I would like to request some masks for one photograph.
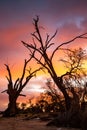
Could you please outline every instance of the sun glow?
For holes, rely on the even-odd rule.
[[[41,93],[45,91],[46,90],[42,88],[41,85],[37,84],[32,84],[30,90],[29,88],[29,92],[36,92]]]

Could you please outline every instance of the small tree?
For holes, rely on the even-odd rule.
[[[56,52],[63,46],[69,44],[77,39],[82,38],[87,38],[85,35],[87,34],[87,33],[85,33],[72,39],[72,40],[62,43],[59,45],[52,51],[50,56],[49,57],[48,50],[55,44],[52,41],[56,35],[57,33],[57,31],[55,32],[53,36],[50,37],[47,33],[46,40],[44,40],[41,34],[39,24],[39,19],[38,15],[36,19],[33,19],[34,29],[35,27],[35,31],[36,32],[32,33],[33,41],[32,45],[31,43],[29,44],[23,41],[22,42],[25,47],[29,50],[31,56],[35,59],[37,63],[41,65],[42,67],[46,69],[55,83],[63,94],[65,99],[66,107],[67,111],[70,107],[70,98],[65,88],[65,85],[63,83],[63,77],[66,75],[70,75],[71,73],[72,72],[67,72],[64,74],[60,76],[57,73],[54,67],[53,63],[53,59]],[[37,59],[37,55],[38,53],[39,57]],[[39,48],[38,46],[39,43]]]
[[[60,111],[65,110],[64,102],[63,101],[63,97],[61,93],[60,94],[58,87],[54,84],[56,83],[52,83],[51,79],[47,79],[47,84],[46,82],[47,88],[47,90],[45,94],[51,97],[51,105],[54,109],[55,107],[60,109]]]
[[[25,60],[23,68],[23,71],[21,77],[16,79],[16,80],[13,84],[12,75],[10,69],[10,68],[6,63],[5,65],[8,73],[8,77],[7,75],[6,77],[8,81],[8,88],[4,91],[1,93],[6,92],[8,94],[9,98],[8,108],[4,111],[3,116],[7,117],[14,116],[17,114],[17,107],[16,102],[19,96],[27,96],[22,94],[21,93],[23,89],[27,84],[30,80],[31,78],[35,76],[36,72],[40,70],[40,68],[34,71],[31,71],[31,69],[28,70],[29,74],[26,76],[27,63],[28,64],[30,62],[31,58],[29,60]]]

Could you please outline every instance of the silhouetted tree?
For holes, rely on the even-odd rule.
[[[27,84],[30,80],[31,78],[35,76],[36,72],[40,70],[40,68],[35,70],[36,71],[31,71],[31,67],[29,70],[27,70],[29,72],[27,76],[26,75],[26,74],[27,64],[31,61],[32,57],[28,60],[25,60],[23,68],[23,70],[22,74],[20,78],[17,78],[15,82],[13,82],[12,77],[11,70],[10,72],[10,68],[6,63],[5,65],[8,73],[8,77],[7,75],[6,77],[8,81],[8,88],[4,91],[1,93],[6,92],[8,94],[9,98],[8,108],[4,111],[3,116],[7,117],[11,116],[15,116],[17,113],[17,107],[16,102],[19,96],[27,96],[22,94],[21,93],[23,89]]]
[[[71,75],[72,71],[72,68],[71,71],[67,72],[64,74],[60,76],[57,73],[54,67],[53,63],[53,59],[56,52],[63,46],[69,44],[77,39],[82,38],[87,38],[86,35],[87,33],[85,33],[76,37],[69,41],[62,43],[59,45],[54,49],[52,49],[51,54],[51,55],[48,54],[48,50],[56,43],[53,43],[52,41],[56,35],[57,33],[57,31],[55,32],[53,36],[50,37],[50,36],[48,33],[45,40],[44,39],[42,36],[40,31],[41,27],[39,25],[39,18],[38,15],[36,19],[33,19],[33,23],[35,30],[34,34],[33,32],[32,35],[33,39],[33,43],[31,43],[29,44],[23,41],[22,42],[25,47],[29,50],[30,54],[37,62],[39,64],[48,71],[48,72],[55,83],[63,94],[65,99],[66,107],[67,111],[70,107],[70,98],[66,90],[65,86],[63,82],[63,77],[67,75]],[[73,71],[77,69],[73,68]],[[38,55],[40,57],[37,57],[37,53]]]
[[[45,93],[47,95],[49,95],[47,96],[51,98],[51,102],[50,106],[52,111],[55,111],[55,108],[58,112],[58,110],[62,111],[66,110],[65,109],[64,103],[63,100],[64,102],[63,97],[59,91],[58,87],[55,85],[56,84],[52,82],[51,79],[47,79],[46,86],[47,84],[47,89]]]

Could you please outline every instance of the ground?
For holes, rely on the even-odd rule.
[[[38,118],[37,118],[30,120],[24,120],[24,117],[20,116],[16,117],[8,118],[4,118],[0,117],[0,130],[7,130],[5,129],[10,130],[76,130],[78,129],[68,128],[59,128],[52,126],[48,127],[50,126],[46,126],[47,122],[48,121],[42,121]]]

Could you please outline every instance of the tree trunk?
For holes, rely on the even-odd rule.
[[[54,81],[62,93],[64,97],[65,101],[65,106],[67,111],[70,109],[71,105],[71,99],[68,94],[63,83],[63,79],[60,77],[56,77],[58,78],[54,78],[53,77]]]
[[[3,116],[6,117],[11,117],[16,115],[17,113],[17,105],[16,107],[17,96],[14,97],[14,95],[9,95],[9,101],[8,108],[4,111]]]
[[[65,99],[66,110],[68,111],[70,109],[71,105],[71,99],[68,94],[67,91],[66,91],[64,86],[62,85],[60,85],[60,89],[63,94],[63,95]]]

